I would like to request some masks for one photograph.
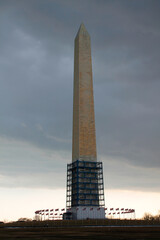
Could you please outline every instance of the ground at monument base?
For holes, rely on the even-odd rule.
[[[93,226],[95,227],[72,227],[60,228],[62,227],[54,228],[41,227],[39,228],[14,228],[10,229],[2,228],[0,230],[0,239],[5,240],[18,240],[16,239],[25,240],[48,240],[69,239],[73,239],[77,240],[86,239],[94,239],[92,240],[98,239],[102,240],[103,239],[108,240],[112,239],[117,240],[123,239],[124,240],[132,239],[137,240],[156,240],[160,239],[160,228],[152,227],[111,227],[97,227]]]

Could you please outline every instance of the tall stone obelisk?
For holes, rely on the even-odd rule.
[[[90,37],[83,23],[82,23],[75,39],[74,60],[74,88],[73,111],[73,128],[72,151],[72,162],[77,160],[84,161],[97,161],[96,150],[96,141],[95,126],[94,105],[93,88],[92,71],[91,50],[91,46]]]
[[[74,86],[73,109],[73,122],[72,157],[72,163],[67,164],[67,178],[66,201],[66,205],[67,211],[64,216],[68,219],[76,219],[99,218],[105,218],[104,203],[103,169],[102,162],[97,162],[96,145],[95,123],[93,89],[92,70],[90,37],[83,23],[81,25],[75,39],[74,62]]]

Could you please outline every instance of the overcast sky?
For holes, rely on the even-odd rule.
[[[47,189],[66,188],[66,165],[71,162],[72,149],[72,126],[74,39],[82,21],[91,36],[95,110],[98,161],[103,161],[105,184],[105,189],[118,189],[160,193],[160,109],[159,105],[160,99],[160,14],[160,2],[156,0],[80,0],[0,0],[0,188],[42,188]]]

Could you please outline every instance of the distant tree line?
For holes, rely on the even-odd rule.
[[[159,209],[158,214],[154,215],[153,215],[150,213],[145,213],[143,217],[143,220],[152,221],[160,221],[160,211]]]

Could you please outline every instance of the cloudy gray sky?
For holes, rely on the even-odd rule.
[[[105,187],[112,189],[127,189],[160,192],[160,110],[159,106],[160,98],[160,50],[159,46],[160,40],[160,2],[156,0],[104,0],[5,0],[0,0],[0,187],[14,187],[63,188],[66,184],[66,165],[71,162],[72,128],[74,39],[82,21],[91,35],[92,47],[92,53],[96,127],[98,160],[104,162]]]

